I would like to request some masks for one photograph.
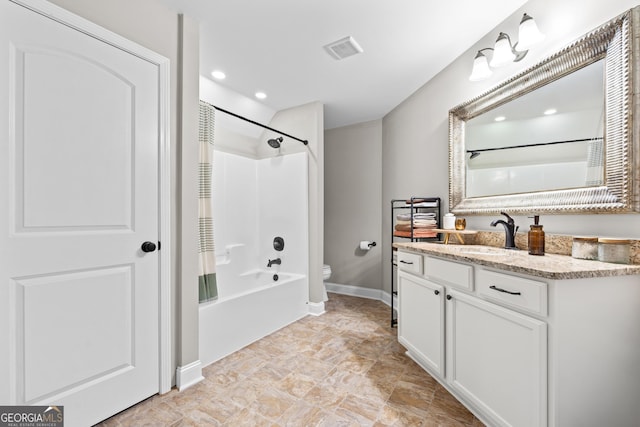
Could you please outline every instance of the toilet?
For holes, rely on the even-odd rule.
[[[324,296],[323,301],[328,301],[328,296],[326,288],[326,283],[325,283],[331,276],[331,267],[328,265],[324,264],[323,267],[323,288]]]
[[[327,281],[331,276],[331,267],[328,265],[324,264],[323,267],[323,281]]]

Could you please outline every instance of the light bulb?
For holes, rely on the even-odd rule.
[[[486,56],[480,51],[478,51],[473,64],[472,72],[469,78],[470,81],[478,81],[486,79],[492,75],[492,71],[490,70],[488,62]]]
[[[495,43],[493,56],[490,65],[493,67],[497,67],[505,65],[514,61],[516,57],[512,50],[512,47],[509,38],[507,34],[501,32],[498,38]]]
[[[517,45],[517,49],[521,51],[527,50],[544,39],[545,35],[540,32],[533,18],[525,13],[523,17],[519,26],[519,40]]]

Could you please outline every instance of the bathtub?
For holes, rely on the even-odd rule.
[[[278,272],[278,281],[273,280],[274,271],[252,270],[231,278],[218,277],[218,299],[213,301],[201,304],[199,308],[199,342],[200,360],[204,367],[309,314],[308,305],[308,279],[305,275],[282,272]]]

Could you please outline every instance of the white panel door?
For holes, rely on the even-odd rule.
[[[445,336],[444,287],[437,284],[402,271],[398,271],[398,339],[421,364],[436,374],[444,376],[445,348]]]
[[[159,124],[159,78],[157,65],[7,0],[0,0],[0,335],[0,404],[65,405],[65,426],[91,425],[159,391],[159,252],[143,252],[140,245],[145,241],[157,242],[159,234],[158,158]]]

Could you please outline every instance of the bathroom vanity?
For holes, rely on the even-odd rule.
[[[407,350],[407,354],[434,377],[488,426],[640,426],[640,265],[622,265],[575,259],[562,255],[529,256],[528,252],[483,246],[455,246],[432,243],[395,243],[398,253],[398,340]]]

